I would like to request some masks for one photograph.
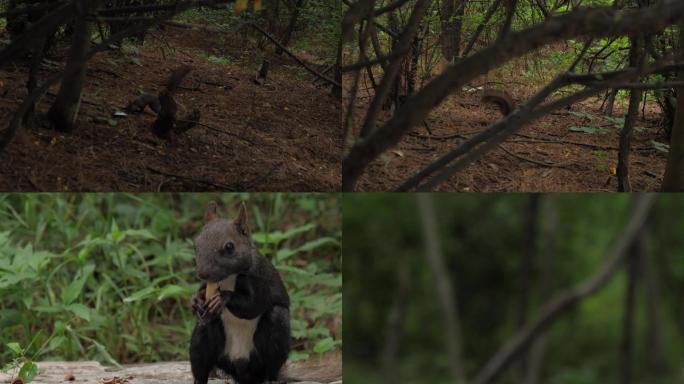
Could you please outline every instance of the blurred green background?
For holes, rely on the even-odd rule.
[[[194,273],[193,239],[202,227],[204,207],[209,200],[219,200],[224,217],[233,215],[242,200],[247,202],[253,236],[262,254],[269,258],[283,276],[292,301],[293,360],[341,348],[342,279],[341,274],[341,219],[340,196],[336,194],[0,194],[0,368],[20,364],[29,359],[97,360],[110,364],[188,359],[187,347],[195,320],[189,309],[189,297],[200,285]]]
[[[446,273],[453,286],[451,294],[460,327],[460,347],[465,376],[471,380],[500,347],[519,329],[520,319],[533,319],[542,304],[556,292],[574,285],[593,275],[604,261],[612,242],[621,232],[630,214],[630,195],[560,194],[535,196],[528,194],[432,194],[436,225]],[[452,383],[445,333],[445,323],[435,284],[435,274],[427,261],[425,241],[415,194],[346,194],[343,202],[344,230],[345,379],[349,383]],[[632,383],[684,383],[684,202],[682,195],[660,195],[656,201],[645,234],[645,258],[637,270],[635,324],[632,330]],[[620,378],[626,291],[626,271],[622,267],[604,288],[564,314],[550,327],[538,352],[528,354],[526,370],[521,364],[514,364],[497,383],[588,384],[625,381]],[[537,209],[531,214],[532,199],[537,199]],[[528,231],[531,223],[536,226],[531,237]]]

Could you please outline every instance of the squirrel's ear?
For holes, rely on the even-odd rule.
[[[246,236],[250,236],[250,231],[247,219],[247,211],[246,206],[244,202],[242,202],[239,209],[238,213],[236,217],[233,221],[234,224],[241,233]]]
[[[218,218],[217,207],[218,209],[217,203],[214,201],[210,201],[207,205],[205,209],[204,216],[204,222],[207,223],[217,218]]]

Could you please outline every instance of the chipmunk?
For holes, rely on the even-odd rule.
[[[499,109],[503,116],[509,115],[515,108],[515,103],[511,95],[507,92],[502,90],[491,89],[487,89],[483,91],[483,95],[481,99],[483,102],[495,104]]]

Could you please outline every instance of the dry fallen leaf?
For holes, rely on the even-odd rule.
[[[400,157],[404,157],[404,153],[402,151],[398,150],[393,150],[392,152],[398,156]]]

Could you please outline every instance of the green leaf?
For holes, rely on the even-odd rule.
[[[153,240],[157,238],[149,231],[150,230],[145,229],[128,229],[123,232],[127,237],[132,237]]]
[[[68,305],[74,302],[82,293],[85,283],[94,270],[94,265],[92,264],[84,266],[80,273],[80,277],[71,282],[68,286],[63,289],[61,293],[62,304]]]
[[[654,140],[651,140],[651,143],[655,149],[659,151],[664,153],[668,153],[669,152],[670,146],[667,144],[658,142]]]
[[[36,279],[38,275],[34,272],[26,270],[26,271],[13,273],[7,273],[0,276],[0,289],[8,288],[13,286],[25,280],[32,280]]]
[[[111,355],[108,351],[106,347],[100,343],[94,340],[92,340],[93,343],[98,352],[103,358],[106,361],[115,366],[120,368],[121,366]]]
[[[120,240],[122,236],[122,232],[119,228],[116,222],[117,221],[113,219],[110,231],[110,235],[112,242],[116,243]]]
[[[74,303],[69,305],[65,307],[65,309],[71,312],[78,317],[79,317],[87,321],[90,321],[91,317],[91,309],[86,306],[82,304],[78,303]]]
[[[45,353],[51,351],[52,351],[58,348],[63,344],[66,339],[64,336],[60,335],[53,337],[48,344],[48,345],[44,351],[41,352]]]
[[[61,311],[60,307],[58,306],[57,306],[37,305],[39,306],[33,306],[32,309],[33,310],[37,312],[48,313],[57,313]]]
[[[165,286],[161,289],[157,299],[159,301],[163,300],[167,298],[177,297],[184,296],[188,294],[188,289],[178,285],[170,284]]]
[[[273,232],[269,233],[256,233],[252,235],[253,240],[257,243],[262,244],[271,244],[275,245],[286,239],[288,239],[296,235],[307,232],[314,228],[314,223],[310,223],[302,226],[292,228],[284,232],[278,231]]]
[[[310,355],[309,354],[305,352],[295,351],[291,351],[288,357],[289,362],[290,361],[299,361],[306,360],[308,359]]]
[[[276,257],[279,260],[283,260],[288,258],[298,253],[312,250],[320,247],[326,245],[331,244],[338,245],[339,243],[337,240],[331,237],[323,237],[310,241],[297,248],[293,250],[286,248],[281,249],[277,252]]]
[[[303,269],[286,265],[278,265],[277,264],[276,269],[281,270],[279,271],[289,272],[302,275],[308,275],[311,273]]]
[[[153,295],[157,290],[155,287],[146,287],[142,289],[123,299],[124,302],[127,303],[138,301],[145,299]]]
[[[313,348],[313,351],[317,353],[323,353],[328,351],[334,348],[335,344],[335,342],[331,337],[327,337],[317,342]]]
[[[14,352],[17,356],[23,356],[23,351],[19,343],[14,342],[6,344],[8,348]]]
[[[23,379],[25,383],[28,382],[32,381],[35,376],[37,376],[38,372],[38,368],[36,364],[31,361],[26,361],[23,365],[20,370],[18,375]]]
[[[603,132],[603,129],[599,127],[587,126],[574,126],[568,129],[570,130],[568,131],[586,133],[591,134],[601,132]]]

